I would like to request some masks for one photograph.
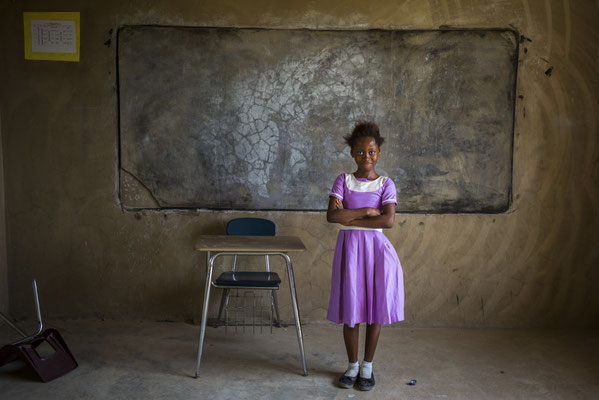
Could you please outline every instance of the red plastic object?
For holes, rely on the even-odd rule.
[[[43,382],[48,382],[62,376],[76,368],[78,365],[74,357],[68,348],[64,340],[57,330],[53,329],[47,329],[42,333],[23,343],[12,344],[6,345],[0,349],[0,367],[19,358],[31,367]],[[55,351],[55,353],[43,359],[35,349],[44,342],[45,340]]]

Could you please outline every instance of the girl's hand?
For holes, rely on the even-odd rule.
[[[335,204],[337,209],[344,209],[343,205],[341,200],[337,198],[335,198]]]
[[[381,215],[381,211],[379,209],[370,207],[366,207],[366,216],[369,217],[375,217]]]

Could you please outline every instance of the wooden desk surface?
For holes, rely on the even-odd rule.
[[[202,235],[198,237],[195,248],[198,251],[210,251],[217,252],[221,251],[240,252],[294,252],[307,250],[299,238],[294,236],[239,236],[217,235]]]

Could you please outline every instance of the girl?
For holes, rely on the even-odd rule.
[[[404,291],[403,286],[403,272],[395,250],[381,230],[393,227],[396,203],[396,186],[390,178],[378,175],[375,170],[384,138],[380,136],[378,125],[371,122],[358,122],[350,135],[343,137],[351,149],[350,153],[357,165],[357,171],[339,175],[334,183],[330,196],[327,214],[327,222],[342,224],[337,240],[333,262],[331,292],[327,318],[336,323],[344,323],[343,333],[349,364],[347,370],[339,379],[339,387],[352,388],[356,382],[360,390],[372,390],[375,384],[372,363],[382,324],[388,324],[403,320]],[[364,359],[360,368],[358,361],[359,323],[367,323]]]

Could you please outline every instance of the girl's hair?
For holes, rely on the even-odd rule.
[[[380,136],[379,128],[377,124],[373,122],[363,121],[358,121],[355,125],[351,134],[344,137],[346,144],[353,147],[356,142],[358,138],[365,137],[373,137],[379,147],[383,144],[384,138]]]

